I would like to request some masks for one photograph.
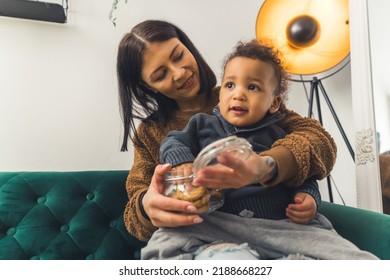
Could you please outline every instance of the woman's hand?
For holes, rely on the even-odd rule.
[[[271,179],[277,169],[276,164],[272,157],[268,156],[260,156],[254,152],[252,152],[247,160],[243,160],[228,153],[221,153],[217,158],[219,164],[208,166],[199,170],[193,182],[196,185],[201,185],[206,187],[223,189],[228,188],[239,188],[250,184],[259,183],[265,185],[265,182]]]
[[[168,197],[164,195],[164,174],[168,172],[172,166],[168,164],[164,164],[156,167],[149,187],[143,198],[142,202],[143,208],[154,226],[159,227],[175,227],[196,224],[202,222],[202,218],[195,214],[190,214],[196,211],[196,207],[188,201],[184,201]]]
[[[314,219],[317,213],[317,206],[315,201],[313,197],[306,193],[301,192],[296,194],[294,198],[295,203],[289,204],[286,210],[286,216],[293,222],[301,224],[308,224],[313,219]]]

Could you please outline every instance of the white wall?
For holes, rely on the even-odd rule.
[[[115,62],[117,45],[123,34],[140,21],[151,18],[169,20],[181,27],[192,39],[219,77],[222,59],[232,48],[238,40],[254,38],[256,17],[263,1],[253,0],[240,1],[232,0],[132,0],[125,4],[123,0],[115,13],[117,20],[116,28],[107,18],[112,4],[111,0],[69,0],[68,22],[62,25],[35,21],[0,17],[0,171],[69,170],[93,170],[130,169],[133,159],[132,149],[125,153],[120,152],[122,129],[117,94]],[[338,159],[332,175],[347,205],[356,205],[354,166],[343,141],[323,101],[324,126],[334,137],[339,147]],[[337,75],[323,82],[349,138],[353,135],[351,103],[350,70],[348,66]],[[288,106],[302,114],[307,115],[307,102],[301,84],[292,84]],[[327,196],[326,184],[321,183],[321,189],[325,200]],[[334,189],[335,202],[341,201]]]
[[[376,118],[376,128],[380,135],[380,152],[390,151],[390,80],[388,76],[388,68],[390,64],[390,55],[388,54],[390,47],[390,36],[383,36],[382,26],[388,26],[389,21],[388,12],[390,9],[390,1],[378,0],[375,3],[368,1],[369,31],[370,29],[370,47],[371,49],[373,89]]]

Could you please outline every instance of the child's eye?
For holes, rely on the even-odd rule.
[[[234,88],[234,84],[231,82],[227,82],[225,85],[226,88],[230,89]]]
[[[250,90],[258,90],[259,88],[255,85],[249,85],[248,88]]]

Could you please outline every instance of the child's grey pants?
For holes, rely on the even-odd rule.
[[[249,247],[258,253],[258,259],[281,259],[296,255],[309,259],[345,260],[370,259],[379,259],[371,253],[358,249],[354,244],[338,235],[328,220],[320,214],[308,225],[296,224],[287,219],[283,220],[269,220],[243,217],[218,211],[205,215],[202,223],[190,226],[171,228],[158,229],[141,252],[141,259],[193,259],[200,247],[215,243],[230,243],[241,244],[248,243]]]

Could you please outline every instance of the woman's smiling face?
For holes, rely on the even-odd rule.
[[[191,52],[176,38],[173,38],[166,41],[150,43],[143,55],[143,66],[141,75],[144,82],[149,88],[157,92],[159,92],[179,103],[184,102],[193,98],[197,95],[200,89],[199,68],[195,59]]]

